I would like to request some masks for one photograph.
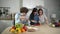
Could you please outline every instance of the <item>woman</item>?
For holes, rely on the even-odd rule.
[[[38,12],[39,16],[39,20],[40,24],[44,24],[45,22],[48,23],[48,20],[45,14],[43,14],[43,10],[41,9],[39,9]]]
[[[38,12],[37,13],[37,8],[33,8],[33,10],[30,16],[30,20],[31,24],[30,22],[31,25],[35,25],[39,23],[39,18],[37,14]]]

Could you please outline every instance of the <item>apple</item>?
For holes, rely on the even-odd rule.
[[[21,23],[15,25],[17,29],[18,28],[22,28],[24,25]]]
[[[13,25],[12,29],[16,29],[15,25],[14,27]]]
[[[23,26],[23,30],[24,28],[26,32],[27,31],[27,27],[25,26]]]
[[[25,28],[24,30],[22,27],[21,32],[25,32]]]

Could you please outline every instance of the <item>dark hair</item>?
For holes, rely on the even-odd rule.
[[[37,12],[37,8],[33,8],[31,15],[30,13],[30,18],[33,19],[34,19],[34,12]]]
[[[27,13],[28,11],[29,10],[25,7],[21,7],[23,8],[20,8],[20,12],[23,13]]]
[[[37,12],[37,8],[33,8],[31,15],[32,14],[35,12]]]
[[[43,14],[43,10],[40,8],[38,11],[38,15],[40,10],[41,12],[42,10],[42,14]]]

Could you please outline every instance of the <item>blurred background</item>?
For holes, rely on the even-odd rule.
[[[6,28],[13,25],[12,23],[13,23],[15,13],[19,12],[21,7],[27,7],[29,10],[30,11],[26,14],[31,15],[30,14],[31,13],[33,8],[36,7],[37,8],[41,8],[45,11],[44,12],[48,18],[48,19],[50,23],[51,18],[50,20],[51,15],[55,15],[56,19],[59,20],[60,20],[60,0],[0,0],[0,33]],[[28,13],[29,13],[29,14],[28,14]]]

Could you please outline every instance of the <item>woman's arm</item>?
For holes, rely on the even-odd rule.
[[[46,17],[45,21],[46,19],[46,24],[48,24],[48,19]]]
[[[47,19],[46,15],[44,15],[46,24],[48,24],[48,17]]]

